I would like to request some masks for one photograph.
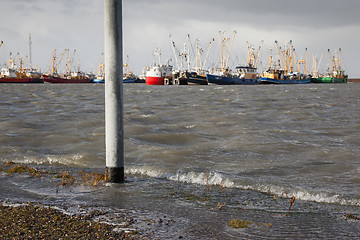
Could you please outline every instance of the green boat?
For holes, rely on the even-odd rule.
[[[318,83],[347,83],[348,77],[348,76],[344,74],[344,71],[340,71],[339,73],[333,73],[333,75],[331,75],[321,76],[315,79],[315,82]]]
[[[334,55],[331,60],[330,51],[330,49],[328,49],[329,57],[329,65],[328,72],[326,75],[322,75],[313,79],[314,84],[315,83],[347,83],[348,77],[345,73],[345,71],[341,69],[341,49],[340,47],[338,57],[337,59]]]

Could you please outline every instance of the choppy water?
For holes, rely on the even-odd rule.
[[[178,217],[179,229],[171,232],[179,231],[187,238],[215,238],[220,239],[245,238],[276,238],[281,237],[304,238],[331,238],[360,237],[360,221],[344,221],[344,213],[360,214],[360,84],[333,84],[234,86],[147,86],[143,84],[124,84],[125,150],[125,167],[129,182],[121,187],[112,187],[96,190],[96,194],[80,191],[70,199],[79,198],[84,202],[101,203],[107,206],[117,208],[128,206],[166,213]],[[0,153],[2,162],[10,161],[66,169],[92,168],[103,169],[105,164],[104,127],[104,86],[95,84],[65,85],[4,85],[0,85]],[[240,231],[227,226],[229,219],[241,217],[255,222],[251,228]],[[284,217],[289,207],[289,199],[293,195],[296,199],[293,217]],[[41,190],[28,183],[25,191],[42,195]],[[2,177],[2,183],[19,185],[16,180]],[[207,202],[194,198],[205,194]],[[219,202],[227,207],[218,210]],[[62,196],[61,201],[66,202],[69,196]],[[165,232],[158,237],[170,237]],[[191,222],[199,222],[191,228]],[[272,223],[272,227],[264,227],[268,223]]]

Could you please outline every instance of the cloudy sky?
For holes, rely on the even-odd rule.
[[[328,60],[327,48],[331,50],[332,55],[337,54],[337,49],[342,48],[342,65],[350,77],[360,77],[360,0],[354,0],[246,0],[135,0],[123,0],[123,31],[124,55],[132,71],[139,75],[144,65],[151,65],[153,61],[152,53],[155,48],[161,48],[163,63],[170,59],[175,63],[169,36],[171,34],[178,50],[183,51],[186,35],[190,33],[193,54],[196,38],[206,54],[211,38],[215,39],[208,60],[209,65],[216,63],[219,50],[219,30],[223,37],[232,38],[234,29],[237,31],[229,63],[230,68],[246,62],[246,42],[253,44],[257,48],[264,39],[259,68],[266,67],[269,55],[278,56],[275,39],[283,46],[292,39],[298,58],[305,57],[305,48],[308,48],[308,61],[311,68],[313,55],[319,60],[323,51],[320,71],[326,71]],[[103,0],[0,0],[2,12],[0,16],[0,38],[4,43],[0,50],[0,65],[5,64],[11,51],[14,57],[18,52],[25,60],[29,53],[29,33],[32,39],[32,62],[44,71],[48,71],[55,48],[59,59],[64,49],[77,50],[74,58],[76,66],[80,65],[82,70],[96,72],[104,48]]]

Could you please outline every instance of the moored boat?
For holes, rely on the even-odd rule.
[[[347,83],[348,79],[348,76],[342,73],[343,74],[337,74],[334,76],[321,76],[319,77],[314,80],[315,83]]]
[[[103,63],[103,60],[104,54],[101,55],[100,63],[98,69],[98,73],[97,77],[92,79],[91,82],[96,83],[105,83],[105,67]]]
[[[204,74],[200,74],[196,72],[187,72],[185,73],[186,79],[186,81],[188,85],[208,85],[208,81],[206,75]]]
[[[146,72],[146,76],[145,81],[147,85],[164,85],[165,83],[165,78],[167,79],[171,79],[171,76],[172,66],[168,65],[162,65],[160,66],[155,66],[151,68]]]
[[[329,64],[328,73],[324,75],[322,75],[314,79],[313,80],[314,83],[347,83],[348,77],[345,73],[341,66],[341,49],[339,49],[338,57],[337,59],[334,55],[332,59],[331,60],[330,49],[328,49],[329,57]]]
[[[269,69],[265,71],[261,74],[261,79],[260,77],[261,84],[307,84],[311,82],[312,76],[309,74],[307,74],[307,56],[305,60],[296,60],[295,49],[292,44],[291,40],[288,45],[282,50],[279,46],[277,41],[275,41],[279,54],[281,65],[280,64],[276,66],[276,62],[273,62],[272,56],[270,56],[269,65]],[[304,73],[300,72],[300,64],[304,64]],[[306,50],[306,57],[307,55],[307,48]]]
[[[61,76],[47,75],[43,75],[42,77],[44,82],[49,83],[57,84],[60,83],[64,83],[68,84],[75,83],[89,83],[92,81],[91,78],[90,78],[86,76]]]
[[[216,69],[210,74],[206,74],[206,77],[209,84],[224,85],[250,85],[259,84],[260,82],[258,78],[257,69],[257,60],[260,53],[261,45],[258,52],[257,57],[255,57],[254,49],[252,45],[248,45],[248,55],[247,64],[244,66],[237,66],[234,73],[227,67],[228,62],[229,60],[230,50],[226,59],[225,52],[226,54],[225,46],[225,42],[228,38],[221,38],[221,32],[220,34],[220,38],[222,41],[221,49],[220,50],[221,68]],[[235,37],[236,31],[234,32],[233,42]]]
[[[219,85],[250,85],[259,84],[260,82],[258,78],[242,78],[232,74],[225,75],[221,75],[207,74],[206,77],[209,84],[210,85],[214,85],[212,84]]]
[[[26,74],[26,72],[21,72],[13,68],[9,67],[10,68],[2,68],[0,74],[0,83],[43,83],[43,80],[39,77],[34,75]]]
[[[147,85],[165,85],[165,78],[169,83],[171,78],[172,72],[172,66],[168,63],[164,65],[161,64],[161,54],[160,49],[156,49],[153,53],[154,60],[153,61],[153,67],[149,68],[146,72],[145,81]],[[158,55],[159,59],[159,64],[155,64],[155,55]]]
[[[263,77],[260,78],[261,85],[262,84],[307,84],[311,82],[311,76],[306,75],[297,73],[290,73],[286,75],[285,76],[285,72],[282,70],[277,70],[269,69],[263,73]]]
[[[12,54],[10,52],[10,58],[8,63],[8,67],[5,67],[1,68],[0,73],[0,83],[43,83],[43,81],[41,78],[41,74],[36,71],[35,70],[35,69],[28,68],[30,69],[24,69],[22,68],[23,64],[22,59],[20,56],[19,63],[19,69],[16,68],[16,64],[12,58]],[[3,42],[2,40],[0,43],[0,47],[2,46]]]
[[[95,77],[94,74],[85,74],[84,72],[80,71],[80,67],[78,67],[77,71],[75,71],[71,72],[71,66],[73,61],[68,58],[66,66],[66,69],[64,74],[58,74],[58,68],[65,53],[69,51],[69,49],[65,49],[62,54],[58,63],[56,64],[55,65],[56,53],[56,48],[53,53],[52,62],[52,66],[51,73],[42,75],[43,81],[46,83],[58,84],[63,83],[67,84],[84,83],[91,83],[93,78]],[[75,50],[74,53],[75,55]]]

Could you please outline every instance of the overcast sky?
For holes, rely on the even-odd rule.
[[[326,71],[328,59],[327,48],[334,55],[338,49],[342,48],[342,64],[350,77],[360,77],[360,0],[250,0],[180,0],[123,0],[123,30],[124,56],[129,56],[129,66],[136,74],[140,74],[144,65],[151,65],[153,60],[152,53],[155,48],[161,48],[163,63],[172,58],[175,65],[173,53],[169,38],[170,33],[178,49],[182,51],[188,33],[194,48],[197,37],[205,53],[211,40],[215,38],[208,63],[215,64],[219,48],[219,30],[224,37],[233,38],[233,30],[237,31],[230,57],[230,67],[245,63],[246,53],[246,41],[258,47],[264,39],[259,68],[267,66],[269,54],[278,55],[274,41],[277,40],[282,47],[291,39],[299,57],[305,58],[305,48],[308,48],[308,61],[311,66],[313,53],[319,60],[322,52],[324,53],[319,71]],[[1,9],[0,20],[0,38],[4,43],[0,50],[0,64],[3,65],[8,59],[10,51],[15,56],[17,52],[25,59],[29,52],[28,38],[30,32],[32,39],[32,62],[46,72],[50,66],[53,50],[57,49],[58,58],[65,49],[76,50],[75,65],[80,65],[82,70],[97,72],[101,54],[104,50],[103,0],[0,0]]]

